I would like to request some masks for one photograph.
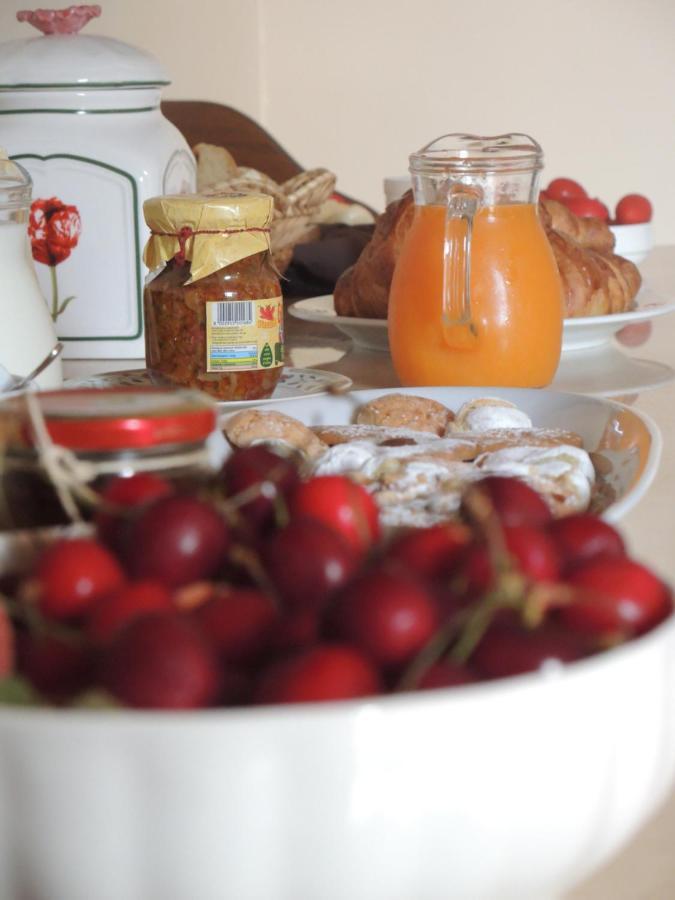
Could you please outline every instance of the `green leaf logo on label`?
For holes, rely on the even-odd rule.
[[[269,343],[266,343],[263,348],[260,355],[260,362],[261,366],[266,368],[272,366],[273,362],[273,355]]]

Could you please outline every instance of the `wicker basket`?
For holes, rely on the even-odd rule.
[[[294,246],[309,239],[314,229],[313,220],[318,217],[320,209],[333,192],[337,177],[326,169],[318,168],[300,173],[282,184],[276,182],[268,176],[252,168],[236,167],[221,178],[206,184],[201,180],[201,190],[206,193],[218,191],[237,191],[245,193],[264,193],[273,197],[274,209],[271,231],[271,243],[273,258],[278,269],[282,272],[290,262]],[[213,167],[209,177],[214,178]]]

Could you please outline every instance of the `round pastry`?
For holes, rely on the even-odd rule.
[[[363,405],[358,411],[354,421],[358,424],[383,426],[389,428],[405,428],[415,431],[428,432],[441,436],[445,434],[449,423],[454,416],[451,410],[436,401],[418,396],[394,393],[382,396]]]
[[[532,422],[529,416],[512,403],[503,399],[486,397],[474,399],[462,405],[448,428],[448,433],[461,432],[478,432],[493,431],[499,429],[532,429]]]
[[[510,430],[500,429],[471,434],[478,449],[477,454],[491,453],[506,448],[531,447],[554,447],[562,445],[570,445],[580,449],[583,443],[581,437],[577,433],[559,429],[554,429],[534,428],[534,429],[517,429]]]
[[[226,437],[233,446],[239,448],[259,444],[279,447],[283,450],[292,450],[300,453],[309,459],[314,459],[326,450],[326,444],[321,441],[313,431],[297,420],[285,414],[274,411],[261,411],[254,409],[246,409],[231,416],[224,422],[223,429]]]
[[[492,453],[486,453],[477,459],[475,465],[482,473],[501,474],[522,478],[544,497],[556,517],[586,511],[590,504],[595,478],[595,471],[590,457],[584,450],[572,445],[559,445],[546,447],[522,446],[505,448]]]
[[[367,441],[378,445],[395,446],[417,445],[435,441],[439,439],[435,433],[419,431],[408,428],[388,428],[380,425],[352,424],[351,425],[319,426],[313,426],[312,430],[323,442],[329,446],[356,441]]]

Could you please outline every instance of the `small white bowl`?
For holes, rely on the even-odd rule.
[[[610,229],[614,235],[616,241],[614,250],[616,254],[628,259],[637,264],[644,260],[653,246],[653,231],[651,222],[626,225],[611,225]]]
[[[385,204],[388,205],[393,202],[400,199],[412,186],[411,176],[409,174],[399,176],[385,177],[383,181],[384,194],[385,198]]]

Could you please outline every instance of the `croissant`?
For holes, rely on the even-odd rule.
[[[561,204],[542,197],[539,203],[539,214],[554,254],[564,290],[566,317],[601,315],[624,311],[631,308],[641,283],[640,273],[633,263],[613,253],[614,237],[608,226],[599,218],[579,218]],[[334,289],[334,305],[338,315],[383,319],[387,317],[388,297],[395,264],[403,241],[412,221],[413,199],[410,190],[400,200],[390,204],[377,222],[371,241],[367,244],[357,262],[340,276]]]

